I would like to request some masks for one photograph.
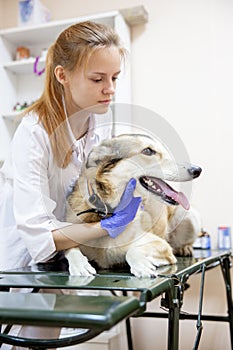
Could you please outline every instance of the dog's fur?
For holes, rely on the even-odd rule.
[[[77,216],[76,214],[95,206],[89,200],[88,185],[105,204],[115,208],[119,202],[126,185],[132,177],[138,181],[133,195],[142,197],[142,208],[139,209],[135,218],[118,237],[114,239],[107,236],[93,240],[85,245],[70,249],[65,253],[69,263],[70,274],[85,276],[96,273],[90,262],[94,261],[102,268],[107,268],[127,262],[130,267],[131,273],[138,277],[148,277],[156,275],[156,267],[168,264],[174,264],[176,260],[175,255],[187,256],[192,254],[192,244],[201,228],[198,214],[191,207],[188,211],[178,204],[178,197],[182,197],[181,193],[174,199],[170,198],[160,189],[161,193],[153,193],[147,190],[147,185],[151,180],[146,177],[146,182],[142,180],[144,176],[151,176],[164,181],[174,181],[179,182],[188,181],[200,175],[202,169],[188,164],[178,165],[171,158],[165,148],[156,141],[145,135],[121,135],[110,140],[105,140],[98,146],[94,147],[89,156],[81,175],[78,180],[71,195],[67,198],[67,211],[66,220],[73,223],[82,222],[90,223],[103,219],[96,213],[87,213]],[[183,200],[184,206],[188,206],[187,200]]]

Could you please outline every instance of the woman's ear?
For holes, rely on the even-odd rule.
[[[56,77],[57,81],[63,85],[67,82],[66,76],[64,68],[60,65],[59,65],[55,67],[54,73]]]

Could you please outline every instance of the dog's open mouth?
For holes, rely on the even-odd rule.
[[[189,202],[187,198],[184,193],[176,191],[172,187],[162,180],[155,177],[147,176],[143,176],[139,178],[140,184],[147,190],[160,197],[162,200],[171,205],[178,205],[180,204],[184,209],[188,210],[190,206]]]

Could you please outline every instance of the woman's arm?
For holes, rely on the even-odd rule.
[[[125,230],[126,226],[133,220],[137,212],[141,202],[141,197],[134,197],[134,192],[136,185],[136,181],[133,177],[127,184],[125,189],[121,197],[120,203],[118,205],[115,209],[111,217],[106,218],[97,223],[89,223],[75,224],[62,228],[53,231],[53,237],[55,244],[57,250],[69,249],[78,245],[83,244],[93,239],[99,238],[108,235],[113,239],[117,237],[121,233]]]
[[[80,244],[84,244],[90,240],[100,238],[108,235],[108,232],[104,229],[102,229],[99,222],[97,223],[86,223],[74,224],[53,231],[53,237],[57,252],[58,251],[68,249],[78,246]]]

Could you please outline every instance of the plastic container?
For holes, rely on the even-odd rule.
[[[231,228],[226,226],[219,226],[218,229],[218,248],[221,249],[231,249]]]
[[[40,0],[18,0],[18,24],[19,26],[32,25],[37,25],[43,23],[45,23],[51,20],[51,14],[49,10],[42,4]]]
[[[210,249],[211,247],[211,240],[210,236],[207,232],[203,232],[203,236],[201,238],[201,249]]]
[[[198,235],[193,245],[193,248],[196,249],[204,249],[204,250],[212,248],[211,247],[211,239],[210,234],[203,229],[202,228]]]

